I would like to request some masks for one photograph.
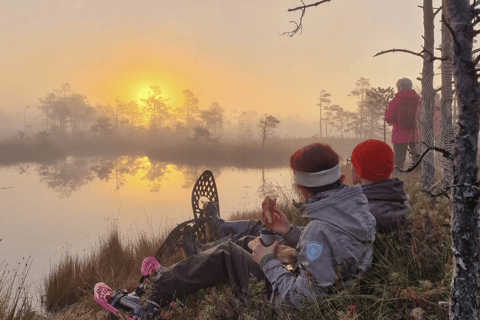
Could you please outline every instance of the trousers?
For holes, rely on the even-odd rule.
[[[404,165],[406,159],[407,149],[408,148],[412,154],[412,159],[413,163],[417,162],[419,158],[419,154],[416,150],[417,144],[417,142],[412,142],[408,143],[395,143],[393,144],[394,148],[394,166],[400,169],[403,169]]]
[[[204,289],[212,287],[220,283],[224,283],[229,282],[235,290],[242,291],[248,289],[249,280],[253,277],[259,280],[268,282],[259,264],[253,260],[250,250],[247,245],[254,237],[244,237],[235,243],[230,241],[225,242],[217,246],[192,256],[177,263],[167,268],[154,282],[154,292],[151,299],[163,306],[168,304],[176,298],[181,298],[186,295]]]

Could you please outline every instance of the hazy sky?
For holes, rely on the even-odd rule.
[[[200,108],[206,108],[215,100],[228,112],[254,109],[260,112],[277,112],[285,115],[296,113],[317,117],[318,109],[315,105],[320,90],[324,89],[332,94],[332,102],[352,111],[356,108],[355,99],[347,96],[359,77],[368,78],[373,86],[394,86],[397,79],[404,77],[415,79],[421,71],[421,58],[401,53],[389,54],[373,58],[374,53],[395,47],[421,51],[423,27],[421,0],[333,0],[305,12],[303,33],[291,38],[278,35],[293,28],[289,21],[298,19],[299,13],[288,13],[287,9],[302,4],[296,0],[233,1],[225,0],[192,0],[176,1],[154,0],[61,0],[0,0],[0,110],[13,112],[38,105],[38,99],[67,82],[71,84],[72,91],[85,94],[92,104],[109,102],[116,98],[128,101],[145,97],[149,85],[159,85],[174,108],[179,106],[183,100],[182,90],[189,89],[200,99]]]

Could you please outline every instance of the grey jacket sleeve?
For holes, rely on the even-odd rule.
[[[291,271],[287,270],[280,261],[275,259],[270,261],[263,266],[263,270],[267,278],[272,285],[274,294],[278,291],[281,299],[287,302],[296,308],[300,309],[303,301],[305,301],[305,298],[303,294],[297,290],[297,286],[304,287],[304,279],[299,276],[297,277],[294,276]]]
[[[282,237],[288,246],[295,248],[297,245],[299,241],[299,239],[304,228],[293,226],[291,230],[286,234],[282,236]]]
[[[312,221],[302,235],[297,248],[298,258],[300,265],[300,275],[296,277],[289,271],[283,267],[280,261],[276,260],[271,260],[262,267],[267,278],[272,285],[273,289],[277,289],[281,298],[287,301],[297,308],[301,307],[302,302],[312,301],[320,296],[324,296],[327,288],[334,283],[336,272],[333,254],[331,245],[337,246],[337,243],[332,243],[333,239],[328,239],[328,233],[322,232],[326,229],[317,222]]]

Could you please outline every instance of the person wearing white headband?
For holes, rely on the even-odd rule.
[[[301,186],[308,187],[320,187],[332,184],[336,182],[340,179],[341,175],[339,166],[338,164],[332,168],[323,171],[315,172],[310,172],[294,171],[294,180],[296,184]]]
[[[376,220],[369,211],[368,202],[359,185],[348,187],[343,183],[345,176],[341,174],[338,155],[327,145],[316,143],[298,150],[290,159],[290,166],[293,171],[293,179],[306,200],[302,203],[295,204],[303,218],[307,218],[311,221],[304,228],[292,226],[284,214],[275,207],[271,224],[263,215],[262,220],[265,225],[282,236],[282,240],[288,245],[295,248],[297,261],[293,273],[284,268],[276,256],[278,243],[266,248],[259,241],[252,248],[254,261],[258,261],[268,280],[280,296],[285,297],[295,306],[320,300],[336,285],[348,286],[354,279],[366,271],[372,260]],[[342,272],[337,274],[338,266]]]

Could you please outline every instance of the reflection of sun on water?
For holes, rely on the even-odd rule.
[[[119,194],[133,201],[148,201],[157,194],[157,198],[163,198],[168,196],[169,199],[176,199],[183,195],[174,190],[182,189],[181,188],[184,178],[183,173],[177,169],[175,165],[164,163],[151,163],[147,156],[136,160],[139,162],[139,168],[135,174],[128,174],[124,176],[125,181],[124,186],[118,190],[118,195]],[[153,188],[157,188],[157,192],[152,192]]]

